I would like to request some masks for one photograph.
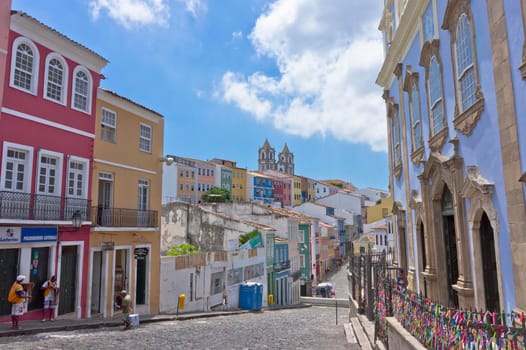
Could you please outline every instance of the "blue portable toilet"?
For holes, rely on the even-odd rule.
[[[260,283],[248,282],[240,284],[239,305],[239,309],[254,310],[260,310],[262,306],[262,297],[263,285]]]

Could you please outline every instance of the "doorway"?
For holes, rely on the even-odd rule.
[[[102,262],[102,251],[93,251],[92,270],[91,296],[91,304],[90,306],[92,315],[96,314],[100,314],[102,309],[101,305],[102,297],[102,285],[103,287],[102,278],[103,265]]]
[[[486,213],[484,212],[481,219],[480,228],[480,239],[482,263],[482,273],[484,285],[484,290],[486,310],[491,311],[500,312],[500,302],[498,286],[498,279],[494,234],[490,221]]]
[[[59,315],[75,312],[76,296],[77,265],[77,251],[78,247],[73,245],[74,246],[62,246],[61,259],[60,291],[58,311]]]
[[[135,303],[138,309],[140,305],[147,304],[146,299],[147,301],[147,279],[148,263],[147,258],[148,260],[148,255],[146,256],[140,256],[136,257],[136,290],[135,288],[136,298]]]
[[[113,182],[113,174],[99,172],[98,195],[97,220],[97,224],[103,226],[112,226],[112,204]]]
[[[453,196],[449,189],[445,186],[442,196],[441,206],[442,204],[442,213],[443,233],[446,264],[446,270],[448,294],[448,302],[451,307],[459,307],[458,296],[453,287],[456,283],[459,277],[458,266],[458,260],[456,238],[454,215]]]
[[[43,309],[44,296],[41,290],[42,284],[50,278],[48,266],[49,258],[49,247],[41,247],[37,248],[31,248],[31,263],[29,281],[33,284],[32,297],[29,301],[28,310]]]
[[[0,249],[0,278],[3,283],[0,283],[0,316],[7,315],[11,314],[11,304],[7,301],[8,296],[11,286],[14,282],[18,274],[19,268],[19,249]]]

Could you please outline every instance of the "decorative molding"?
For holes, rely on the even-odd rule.
[[[453,121],[455,129],[467,136],[471,135],[477,123],[480,118],[485,106],[485,101],[479,86],[478,85],[476,94],[477,98],[476,102],[472,105],[466,110],[461,113],[458,113],[458,108],[455,108],[455,116]]]
[[[472,20],[470,8],[471,4],[471,0],[448,0],[448,1],[444,15],[442,26],[442,29],[447,30],[451,32],[456,33],[456,29],[458,22],[459,17],[462,13],[466,13],[470,21]]]
[[[425,163],[425,147],[423,146],[421,146],[415,150],[411,153],[411,159],[414,165],[417,166],[421,164],[421,163]]]
[[[402,169],[402,165],[401,163],[397,165],[396,165],[393,170],[393,172],[396,178],[399,179],[401,175]]]
[[[399,79],[401,78],[402,73],[403,69],[403,65],[402,63],[398,63],[395,68],[393,72],[395,76]]]
[[[409,93],[412,89],[413,85],[417,83],[419,75],[418,72],[413,72],[411,64],[406,67],[406,73],[404,78],[404,82],[403,89],[404,91]]]
[[[431,137],[428,142],[431,152],[441,152],[442,148],[445,143],[448,136],[448,127],[446,126],[440,131],[436,134]]]
[[[418,190],[413,189],[412,191],[411,189],[411,197],[409,203],[409,207],[414,210],[416,210],[420,208],[422,208],[422,199],[418,191]]]
[[[425,67],[427,72],[427,70],[432,56],[435,55],[438,60],[439,54],[440,40],[438,39],[434,39],[431,41],[426,41],[423,46],[421,52],[419,63],[420,66]]]
[[[467,166],[466,173],[466,177],[461,192],[463,197],[468,198],[472,198],[476,196],[487,196],[491,197],[494,192],[494,184],[490,182],[481,176],[479,170],[477,166]]]

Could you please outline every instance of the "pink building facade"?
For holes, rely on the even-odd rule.
[[[10,8],[0,4],[0,78],[2,78],[0,103],[0,265],[7,267],[0,272],[2,280],[9,281],[0,286],[0,322],[9,320],[10,307],[6,299],[8,289],[18,274],[24,274],[34,296],[28,304],[25,319],[38,319],[42,313],[42,295],[39,291],[41,284],[52,275],[56,275],[61,289],[57,314],[73,314],[78,318],[85,318],[89,251],[89,236],[91,221],[91,186],[95,124],[96,92],[102,76],[101,72],[107,62],[104,58],[24,13],[15,11],[8,15]],[[8,33],[6,46],[3,40],[4,33]]]

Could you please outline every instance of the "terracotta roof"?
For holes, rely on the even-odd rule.
[[[162,118],[164,118],[164,116],[157,112],[126,97],[120,95],[114,92],[104,88],[100,87],[99,88],[99,89],[114,96],[124,100],[148,111],[153,113]]]
[[[22,11],[12,10],[10,15],[17,15],[21,17],[25,17],[35,22],[49,30],[66,39],[73,43],[75,45],[83,49],[88,51],[108,63],[109,63],[109,61],[103,57],[92,50],[81,44],[73,40],[61,33],[55,29],[50,27],[42,22]]]

